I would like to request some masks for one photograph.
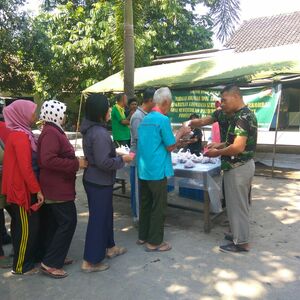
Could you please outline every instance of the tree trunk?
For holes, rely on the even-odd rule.
[[[128,98],[134,97],[134,66],[135,60],[134,39],[133,16],[133,7],[132,0],[125,0],[124,13],[124,91]]]

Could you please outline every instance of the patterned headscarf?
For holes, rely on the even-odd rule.
[[[17,131],[21,131],[27,134],[29,138],[31,145],[32,150],[36,152],[37,148],[36,141],[32,132],[31,129],[32,116],[36,110],[37,106],[34,102],[27,100],[20,99],[15,101],[11,104],[3,109],[3,113],[6,126],[10,129]]]
[[[56,100],[48,100],[50,101],[45,101],[42,106],[40,115],[40,119],[47,122],[53,123],[62,129],[63,119],[64,121],[65,113],[67,108],[65,104]]]

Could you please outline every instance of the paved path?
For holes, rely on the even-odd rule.
[[[116,242],[128,248],[128,254],[109,261],[111,268],[103,273],[83,274],[80,269],[88,213],[86,201],[80,178],[78,178],[78,225],[69,255],[78,262],[66,268],[70,276],[61,280],[52,279],[41,274],[30,277],[14,276],[5,270],[0,270],[0,300],[45,299],[88,300],[92,299],[109,300],[133,300],[138,299],[155,300],[166,299],[209,300],[215,299],[230,300],[242,299],[285,300],[298,300],[300,293],[300,183],[287,180],[269,179],[257,176],[254,183],[253,204],[251,220],[252,245],[254,250],[245,255],[224,254],[218,251],[218,246],[223,243],[224,218],[220,219],[209,235],[204,234],[202,214],[168,208],[166,239],[172,243],[174,249],[167,253],[146,253],[143,248],[135,245],[137,233],[131,221],[128,199],[114,198]],[[5,247],[7,253],[10,247]]]

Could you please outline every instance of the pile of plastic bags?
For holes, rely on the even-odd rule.
[[[193,154],[192,155],[188,149],[185,153],[184,149],[180,149],[177,153],[173,152],[172,153],[172,164],[175,165],[180,164],[184,164],[185,169],[186,168],[193,168],[199,163],[203,164],[210,163],[214,164],[218,163],[219,159],[220,158],[212,158],[204,156],[201,153],[199,157],[198,155]]]

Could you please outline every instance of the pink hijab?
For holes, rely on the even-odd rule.
[[[15,101],[11,104],[3,109],[3,113],[5,121],[6,126],[11,129],[15,131],[21,131],[27,134],[31,143],[31,147],[33,151],[37,151],[37,146],[36,141],[33,134],[31,130],[31,122],[32,116],[36,109],[37,105],[31,101],[25,100],[20,99]]]

